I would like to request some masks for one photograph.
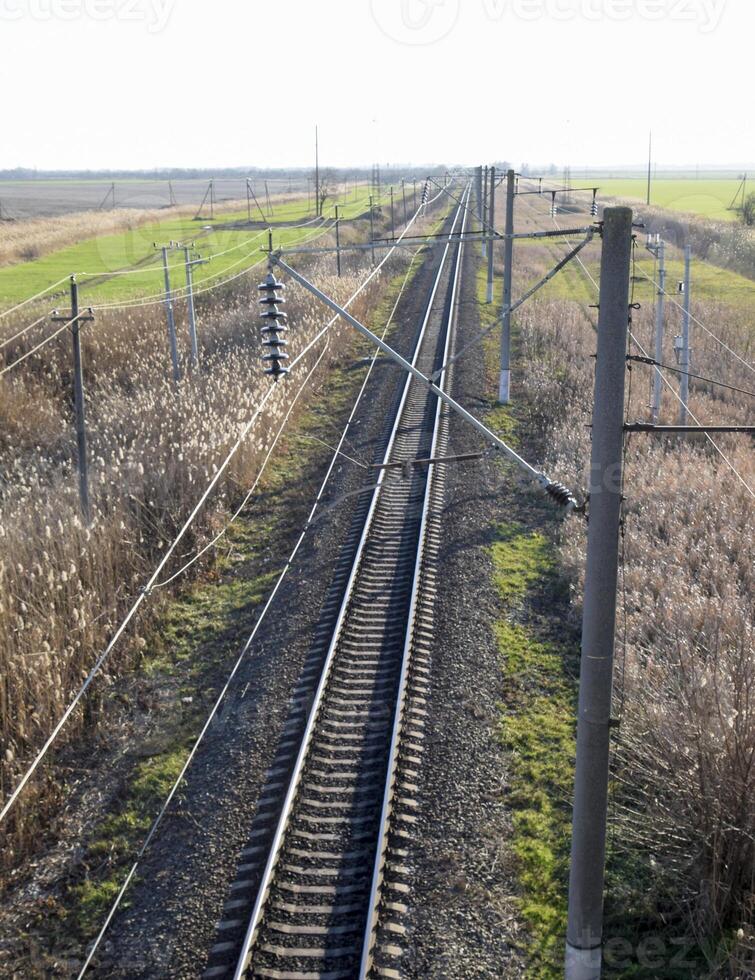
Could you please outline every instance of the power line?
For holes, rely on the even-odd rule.
[[[27,359],[55,338],[70,326],[82,317],[86,315],[89,311],[85,310],[77,316],[65,322],[51,334],[35,346],[1,370],[0,371],[0,377]]]
[[[705,431],[706,440],[707,439],[751,496],[755,499],[755,491],[749,485],[726,455],[719,447],[712,437]],[[676,399],[681,404],[682,400],[671,384],[665,376],[661,373],[661,378]],[[630,330],[630,337],[644,356],[648,357],[648,353]],[[688,407],[687,411],[690,416],[697,425],[701,425],[700,421]]]
[[[710,330],[706,325],[690,312],[689,314],[690,318],[724,349],[738,360],[751,372],[755,373],[755,367],[747,361]],[[669,294],[666,290],[662,290],[665,296],[679,309],[685,313],[684,307],[675,300],[672,294]],[[647,280],[661,290],[660,285],[650,276],[639,267],[639,272]]]
[[[50,285],[40,292],[18,303],[14,306],[4,311],[0,312],[0,318],[6,317],[24,306],[45,295],[63,283],[69,281],[70,277],[67,275],[56,282]]]
[[[725,453],[720,448],[712,437],[708,433],[704,433],[706,438],[721,457],[743,486],[752,497],[755,498],[755,492],[748,484]],[[661,378],[663,382],[669,389],[674,397],[681,403],[682,400],[666,377],[661,372]],[[597,282],[582,262],[578,255],[577,260],[599,293],[599,287]],[[649,358],[649,354],[643,347],[630,330],[630,338],[636,345],[645,358]],[[701,424],[692,411],[688,409],[689,414],[697,425]],[[554,224],[558,225],[553,217]]]
[[[710,384],[755,398],[755,391],[741,388],[710,378],[693,373],[684,371],[677,367],[659,362],[651,357],[638,357],[637,356],[629,358],[636,362],[654,366]]]
[[[45,313],[32,323],[24,327],[11,337],[0,342],[0,349],[4,348],[44,321],[48,319],[50,313]]]
[[[247,640],[192,747],[183,766],[140,848],[125,880],[108,913],[79,974],[79,980],[84,976],[137,870],[139,863],[153,839],[195,756],[271,606],[300,549],[309,529],[313,526],[313,520],[328,485],[337,460],[364,394],[379,354],[379,348],[375,348],[369,367],[322,482],[303,528]],[[414,262],[420,250],[416,251],[408,268],[398,295],[383,331],[382,338],[387,334],[409,279]],[[352,302],[365,286],[365,282],[347,303]],[[336,321],[336,316],[329,321],[328,327]]]
[[[184,536],[261,413],[276,386],[276,382],[271,382],[261,401],[216,472],[187,519],[173,540],[106,647],[97,660],[71,702],[0,812],[0,825],[4,821],[27,784],[54,743],[73,712],[92,683],[138,609],[150,593],[165,565]],[[408,231],[419,215],[419,207],[392,249],[386,253],[379,265],[374,268],[348,300],[346,306],[352,303],[373,279],[395,251],[402,238]],[[288,367],[291,372],[337,320],[335,315],[316,335],[294,359]],[[63,324],[62,330],[69,324]]]

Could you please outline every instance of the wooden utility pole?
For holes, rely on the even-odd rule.
[[[91,512],[89,490],[88,457],[85,410],[85,397],[80,336],[80,323],[94,321],[91,308],[86,315],[81,315],[79,310],[78,285],[74,275],[70,277],[71,317],[57,315],[52,317],[54,322],[70,322],[72,338],[74,396],[74,407],[77,444],[77,461],[79,480],[80,503],[83,515],[87,524],[91,523]]]

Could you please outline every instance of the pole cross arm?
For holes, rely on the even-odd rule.
[[[297,271],[284,262],[279,253],[272,253],[271,260],[287,273],[297,282],[343,318],[402,368],[436,395],[440,400],[481,434],[485,440],[491,443],[522,470],[547,494],[569,512],[578,510],[577,502],[572,492],[564,486],[552,480],[527,462],[499,437],[438,386],[433,380],[425,375],[347,311]]]
[[[57,311],[53,311],[53,315],[50,317],[52,322],[68,323],[72,324],[86,322],[93,322],[95,319],[93,308],[89,307],[88,312],[75,315],[60,315]]]

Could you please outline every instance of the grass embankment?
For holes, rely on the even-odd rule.
[[[528,975],[539,980],[556,980],[562,973],[571,813],[569,801],[572,790],[577,681],[579,656],[575,638],[565,629],[555,637],[568,613],[568,590],[557,572],[555,543],[559,516],[547,505],[517,493],[513,464],[501,463],[503,487],[511,487],[507,504],[513,519],[496,527],[495,541],[491,549],[495,587],[500,600],[500,617],[494,627],[504,676],[504,695],[501,709],[500,736],[510,760],[507,800],[513,814],[514,838],[512,846],[521,890],[520,909],[529,930]],[[520,433],[528,429],[528,406],[521,402],[514,407],[495,405],[499,334],[494,329],[485,341],[486,384],[492,402],[485,421],[515,448],[520,448]],[[477,289],[481,326],[488,327],[499,317],[502,288],[499,276],[494,286],[494,304],[486,304],[486,269],[478,270]]]
[[[749,950],[747,909],[703,920],[711,854],[704,835],[705,802],[698,802],[710,771],[726,788],[728,740],[716,737],[717,712],[699,708],[706,683],[691,681],[689,698],[677,659],[703,672],[707,663],[734,663],[745,677],[749,661],[714,638],[712,655],[699,640],[707,623],[724,637],[732,619],[732,636],[746,635],[748,619],[737,621],[737,596],[723,603],[721,585],[713,581],[715,566],[735,568],[742,538],[732,487],[723,492],[716,460],[684,444],[669,444],[661,460],[657,446],[641,443],[628,460],[628,528],[622,580],[625,647],[622,653],[622,724],[614,738],[606,886],[604,976],[683,980],[704,976],[739,977]],[[512,493],[492,554],[502,613],[496,629],[501,650],[505,690],[500,733],[510,756],[509,800],[512,806],[522,914],[530,930],[529,975],[538,978],[562,977],[572,793],[578,659],[575,612],[558,579],[566,574],[578,590],[584,562],[582,527],[570,520],[559,534],[552,509],[536,513]],[[583,270],[574,264],[542,291],[539,303],[519,316],[528,333],[514,329],[514,356],[519,382],[514,408],[495,407],[487,416],[493,426],[522,442],[524,457],[556,462],[558,477],[579,486],[590,451],[586,431],[590,418],[594,336],[584,322],[585,304],[596,299]],[[695,299],[702,299],[702,316],[737,349],[745,351],[752,335],[743,312],[752,282],[698,262]],[[676,589],[675,601],[683,610],[669,645],[663,613],[675,604],[649,598],[649,577],[659,569],[658,595],[663,596],[669,577],[682,568],[685,578]],[[732,367],[699,331],[696,356],[704,374],[731,376]],[[708,536],[699,565],[680,563],[688,529],[704,527]],[[485,307],[485,272],[479,271],[477,292],[483,325],[494,323],[500,312],[500,287],[494,305]],[[634,297],[643,303],[635,330],[645,331],[652,316],[652,290],[637,282]],[[488,390],[493,403],[497,373],[498,331],[488,336]],[[747,805],[726,820],[726,832],[750,841]],[[643,392],[637,384],[627,397],[631,417],[644,416]],[[701,418],[713,418],[720,402],[699,393]],[[684,515],[704,493],[706,521],[695,522]],[[734,809],[713,788],[711,814]],[[728,691],[717,679],[720,716],[726,720]],[[709,605],[701,622],[691,614],[698,595]],[[734,683],[735,696],[746,702],[749,681]],[[745,743],[748,706],[744,705],[740,737]],[[664,497],[656,513],[650,502],[653,494]],[[526,365],[516,351],[518,343],[528,353]],[[659,728],[668,734],[662,749]],[[587,265],[598,279],[598,265]],[[658,555],[668,543],[668,558]],[[723,409],[734,412],[734,400]]]
[[[136,296],[159,296],[163,288],[162,256],[153,243],[195,242],[199,254],[218,256],[211,261],[194,267],[194,279],[197,289],[240,271],[257,257],[267,244],[266,236],[248,225],[247,211],[219,213],[214,219],[195,220],[186,214],[130,228],[126,231],[92,237],[33,260],[0,268],[0,307],[9,306],[39,292],[64,277],[73,274],[79,275],[81,302],[92,305],[115,299],[126,299]],[[271,222],[275,227],[274,242],[276,246],[312,240],[322,232],[317,222],[299,229],[280,227],[286,223],[301,223],[313,218],[305,199],[275,203]],[[343,220],[349,220],[365,212],[368,206],[367,188],[360,188],[358,198],[350,191],[325,203],[326,216],[330,216],[334,205],[341,205]],[[170,255],[172,286],[176,290],[185,287],[184,252],[172,251]],[[114,276],[103,281],[101,276],[143,265],[143,270],[127,276]],[[261,215],[252,210],[252,222],[261,222]]]
[[[681,211],[718,220],[737,220],[738,214],[728,209],[741,185],[741,181],[734,179],[658,179],[651,181],[651,201],[653,205],[676,211]],[[603,179],[593,178],[594,182],[600,189],[600,195],[637,201],[645,203],[647,199],[647,178]]]
[[[329,453],[318,440],[333,443],[334,422],[346,415],[364,376],[364,370],[352,370],[354,361],[372,350],[366,342],[355,337],[346,351],[346,366],[333,370],[309,406],[294,417],[246,513],[229,529],[215,561],[206,573],[169,604],[143,650],[139,674],[149,678],[152,687],[171,689],[170,702],[161,713],[161,729],[143,750],[149,757],[136,760],[120,794],[118,808],[93,832],[79,876],[67,886],[61,900],[47,908],[45,930],[53,933],[54,943],[84,943],[96,933],[124,879],[126,871],[180,771],[216,694],[218,677],[227,673],[281,570],[289,543],[297,536]],[[376,331],[386,323],[406,274],[402,273],[391,282],[369,320]],[[407,284],[421,266],[415,262]]]

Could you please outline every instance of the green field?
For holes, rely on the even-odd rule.
[[[741,185],[741,180],[721,179],[659,179],[653,180],[651,187],[651,203],[657,206],[719,220],[737,220],[737,213],[727,210]],[[645,178],[634,178],[599,180],[595,177],[595,183],[599,184],[601,196],[633,199],[645,202],[647,194],[647,182]],[[755,181],[751,187],[755,192]]]
[[[198,291],[247,268],[267,245],[267,233],[247,225],[247,212],[216,215],[215,220],[176,218],[138,227],[127,232],[93,238],[31,261],[0,268],[0,308],[7,307],[43,290],[64,277],[75,273],[79,279],[81,304],[94,305],[109,301],[159,295],[163,288],[163,273],[161,255],[154,247],[155,242],[195,242],[198,253],[204,257],[216,255],[210,262],[194,267],[194,281]],[[326,216],[336,202],[342,206],[341,216],[346,220],[364,213],[368,206],[368,189],[363,187],[340,198],[327,200]],[[313,240],[322,233],[322,226],[314,223],[300,228],[274,228],[274,244],[281,245]],[[313,217],[304,199],[274,205],[274,224],[285,222],[305,222]],[[182,251],[170,254],[171,286],[177,290],[186,285]],[[129,270],[142,265],[137,273],[102,279],[103,275],[121,270]],[[51,306],[61,293],[51,294]],[[383,204],[388,193],[386,188],[383,195]]]

